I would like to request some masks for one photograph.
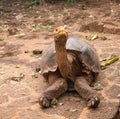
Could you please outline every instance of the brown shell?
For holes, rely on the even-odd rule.
[[[72,52],[77,51],[78,51],[78,55],[80,59],[80,61],[83,61],[81,62],[85,64],[85,66],[86,66],[92,71],[98,73],[100,69],[100,66],[98,57],[94,48],[89,44],[83,40],[72,37],[69,37],[67,41],[66,46],[67,51],[74,53]],[[48,72],[51,71],[53,72],[56,71],[56,70],[58,66],[56,60],[56,55],[55,46],[54,42],[50,44],[47,49],[43,51],[42,57],[40,65],[41,69],[41,73],[43,74]]]

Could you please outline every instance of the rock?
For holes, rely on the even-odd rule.
[[[64,103],[59,103],[60,106],[64,105]]]
[[[70,112],[74,112],[78,111],[78,109],[70,109]]]
[[[33,73],[32,76],[32,78],[38,78],[38,74],[37,73]]]
[[[39,72],[41,70],[40,67],[36,67],[35,71],[36,69],[36,72]]]
[[[6,73],[2,71],[1,70],[0,75],[4,75]]]
[[[16,18],[19,22],[24,16],[22,13],[21,13],[17,15]]]
[[[25,50],[24,53],[29,53],[29,51],[27,50]]]
[[[42,54],[42,50],[36,49],[34,51],[33,49],[33,54],[37,55]]]
[[[20,66],[18,65],[16,65],[16,68],[20,68]]]
[[[15,35],[18,31],[18,29],[16,28],[9,28],[8,30],[8,34],[11,35]]]

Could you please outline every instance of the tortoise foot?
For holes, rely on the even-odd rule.
[[[44,108],[46,108],[50,107],[50,100],[46,97],[41,97],[39,100],[39,104]]]
[[[96,96],[92,96],[94,97],[89,98],[87,102],[87,106],[90,108],[97,108],[100,102],[100,98]]]

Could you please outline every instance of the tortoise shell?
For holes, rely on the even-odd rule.
[[[66,44],[66,48],[67,52],[76,53],[77,50],[78,56],[80,60],[88,69],[94,73],[99,73],[100,69],[100,65],[98,57],[95,49],[88,43],[84,40],[83,39],[79,39],[74,37],[69,36],[71,37],[68,37]],[[54,72],[57,70],[58,66],[56,61],[56,57],[55,44],[53,41],[43,52],[40,64],[41,72],[41,74],[48,73],[49,71]]]

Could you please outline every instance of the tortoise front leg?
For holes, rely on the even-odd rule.
[[[66,80],[62,78],[60,78],[56,79],[56,83],[55,81],[48,89],[47,87],[47,90],[43,92],[42,96],[40,97],[39,102],[42,107],[46,107],[46,108],[51,106],[51,103],[52,99],[57,98],[67,90],[67,84]]]
[[[90,107],[95,108],[99,105],[100,101],[99,96],[98,96],[96,91],[92,89],[89,85],[89,82],[84,78],[86,77],[77,77],[77,79],[75,81],[75,86],[74,84],[75,90],[79,93],[80,97],[81,95],[83,99],[84,98],[87,102],[87,106]]]

